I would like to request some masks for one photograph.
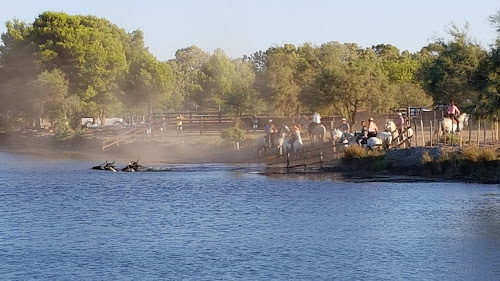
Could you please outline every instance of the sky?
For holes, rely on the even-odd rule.
[[[452,24],[462,28],[468,23],[470,37],[487,49],[494,42],[497,35],[488,18],[500,10],[500,0],[478,0],[474,1],[458,0],[380,0],[376,1],[364,0],[353,1],[343,0],[232,0],[143,0],[139,1],[123,0],[31,0],[4,1],[0,5],[0,33],[6,32],[5,22],[16,19],[32,23],[39,14],[45,11],[64,12],[73,15],[92,15],[105,18],[129,32],[139,29],[144,32],[146,47],[160,60],[174,59],[176,50],[195,45],[210,53],[219,47],[229,56],[235,58],[251,54],[259,50],[265,51],[270,47],[291,43],[297,46],[309,43],[317,46],[332,41],[343,43],[356,43],[362,47],[369,47],[379,44],[390,44],[400,49],[416,52],[437,38],[448,38],[446,31]]]

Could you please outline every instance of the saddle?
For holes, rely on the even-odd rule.
[[[458,124],[458,123],[454,116],[445,116],[445,118],[451,119],[452,123],[454,124]]]

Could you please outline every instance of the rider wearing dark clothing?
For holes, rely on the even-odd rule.
[[[298,134],[300,134],[300,130],[298,126],[296,125],[294,125],[291,130],[290,134],[289,145],[290,143],[292,150],[294,142],[298,139]]]
[[[361,131],[358,136],[357,142],[361,147],[363,143],[364,144],[365,144],[368,137],[368,131],[366,127],[365,121],[362,121],[361,123],[361,127],[362,127]]]

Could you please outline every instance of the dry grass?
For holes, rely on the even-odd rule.
[[[350,146],[345,149],[343,158],[346,159],[360,159],[370,157],[375,157],[379,156],[384,155],[384,152],[375,150],[374,151],[368,150],[365,148],[357,146]]]
[[[425,151],[422,155],[422,163],[424,164],[433,162],[433,158],[430,154],[429,151]]]
[[[450,160],[451,158],[450,153],[449,153],[445,150],[444,150],[440,152],[438,159],[439,162],[445,162]]]
[[[498,158],[498,154],[495,148],[482,148],[475,146],[467,146],[462,149],[462,156],[464,160],[472,162],[485,161],[496,161]]]

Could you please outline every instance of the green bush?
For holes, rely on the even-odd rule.
[[[230,127],[221,132],[221,137],[222,139],[234,142],[242,141],[245,137],[245,135],[244,131],[236,127]]]
[[[59,140],[64,140],[72,136],[73,132],[70,126],[69,125],[68,119],[63,117],[58,117],[55,123],[55,138]]]

